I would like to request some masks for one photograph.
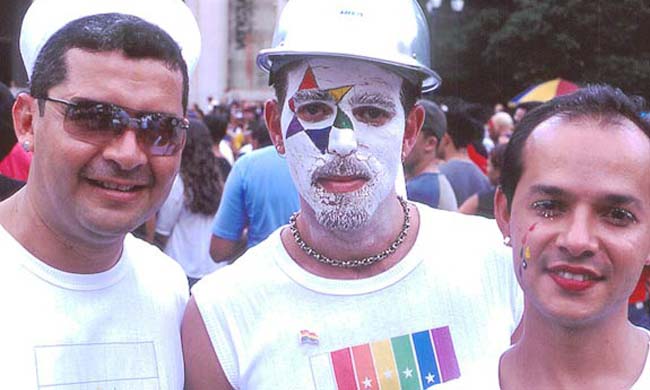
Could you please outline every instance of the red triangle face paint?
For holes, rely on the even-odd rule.
[[[306,70],[301,83],[298,89],[299,90],[311,89],[315,89],[319,88],[314,76],[313,72],[310,66],[308,66]]]

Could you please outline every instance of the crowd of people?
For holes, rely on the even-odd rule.
[[[100,0],[66,0],[68,7],[53,16],[50,3],[36,0],[23,20],[21,50],[30,81],[29,90],[16,96],[0,84],[0,240],[4,252],[0,264],[0,290],[8,316],[0,333],[1,355],[14,364],[2,381],[21,389],[91,385],[104,388],[217,389],[401,389],[419,388],[502,389],[640,389],[650,387],[650,177],[650,123],[646,101],[605,84],[591,85],[547,102],[530,102],[506,109],[499,103],[488,113],[458,99],[446,100],[427,94],[442,81],[429,65],[429,37],[416,2],[376,2],[365,0],[343,6],[332,0],[290,0],[280,18],[273,46],[258,53],[257,63],[268,75],[275,97],[265,102],[235,101],[223,105],[210,97],[206,109],[188,103],[188,81],[199,54],[186,49],[196,45],[198,26],[187,6],[179,0],[148,0],[150,7]],[[328,26],[345,24],[358,33],[321,34]],[[416,36],[385,28],[398,17]]]

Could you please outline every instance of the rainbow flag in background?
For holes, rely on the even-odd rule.
[[[443,383],[460,377],[460,372],[449,327],[442,327],[427,331],[423,331],[379,341],[349,347],[328,353],[313,356],[310,360],[315,385],[318,390],[426,390],[437,384]]]

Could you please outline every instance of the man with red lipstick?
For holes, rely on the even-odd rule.
[[[12,111],[19,146],[34,153],[26,186],[0,204],[0,295],[4,314],[0,334],[0,357],[6,368],[2,370],[2,387],[8,389],[79,388],[182,389],[184,380],[180,334],[180,325],[188,293],[187,281],[177,263],[150,245],[128,233],[153,215],[167,196],[178,169],[187,125],[188,68],[198,60],[199,30],[189,9],[179,0],[106,1],[102,0],[35,0],[25,15],[21,32],[21,53],[30,78],[30,92],[18,95]],[[180,24],[185,33],[177,33]]]
[[[300,211],[272,235],[233,263],[195,284],[182,327],[187,389],[366,389],[458,388],[464,380],[480,373],[485,360],[496,359],[507,346],[518,323],[522,306],[514,275],[496,227],[487,220],[438,210],[408,202],[397,195],[397,181],[403,160],[415,143],[425,112],[416,102],[422,90],[434,89],[440,79],[430,68],[427,20],[416,1],[289,0],[281,16],[272,48],[259,52],[258,64],[269,73],[277,98],[267,101],[264,114],[276,149],[286,159],[300,198]]]
[[[650,389],[649,332],[628,322],[628,298],[633,290],[644,266],[650,264],[650,176],[646,173],[650,163],[650,124],[640,118],[641,102],[609,86],[589,86],[571,95],[557,98],[528,113],[518,125],[506,151],[500,186],[496,196],[497,223],[512,245],[516,273],[526,299],[522,338],[501,357],[499,375],[501,389]]]

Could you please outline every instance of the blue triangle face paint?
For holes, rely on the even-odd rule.
[[[306,129],[305,131],[306,133],[314,144],[319,150],[324,155],[327,151],[329,143],[329,138],[332,127],[330,126],[322,129]]]

